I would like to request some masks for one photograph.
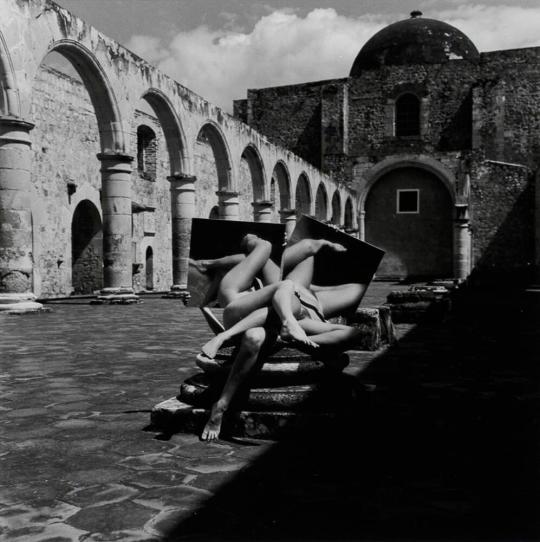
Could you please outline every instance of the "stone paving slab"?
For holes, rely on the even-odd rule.
[[[162,435],[149,428],[150,411],[155,404],[177,394],[179,383],[195,372],[194,355],[210,334],[198,310],[184,307],[179,301],[145,298],[144,303],[124,306],[91,306],[87,304],[51,304],[52,312],[28,316],[0,315],[0,540],[89,540],[265,539],[446,539],[450,538],[535,539],[540,532],[534,513],[538,499],[538,410],[540,395],[537,375],[538,325],[505,306],[505,321],[496,310],[482,320],[476,309],[445,325],[397,325],[398,344],[375,352],[352,352],[348,374],[358,377],[370,392],[362,410],[341,421],[286,442],[223,441],[207,445],[191,434]],[[374,283],[371,295],[373,307],[383,302],[391,286]]]

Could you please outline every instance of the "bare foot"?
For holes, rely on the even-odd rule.
[[[201,440],[206,441],[213,441],[218,439],[221,428],[222,421],[223,419],[224,409],[218,406],[218,403],[213,405],[211,412],[210,417],[201,435]]]
[[[305,332],[296,320],[290,320],[283,322],[280,332],[280,336],[283,341],[286,342],[296,341],[306,345],[314,348],[318,348],[318,345],[309,339]]]
[[[201,347],[201,351],[206,357],[210,359],[214,359],[224,342],[220,333],[207,342]]]
[[[207,273],[208,269],[208,263],[210,263],[206,260],[196,260],[190,259],[188,264],[196,268],[200,273],[205,274]]]

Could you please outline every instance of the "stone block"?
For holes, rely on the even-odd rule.
[[[345,323],[358,328],[362,332],[360,341],[356,349],[373,351],[385,344],[392,344],[395,338],[392,315],[388,307],[383,306],[378,308],[359,308],[352,317],[348,318]]]
[[[406,291],[398,291],[392,292],[388,295],[386,305],[391,311],[392,320],[397,323],[415,323],[425,321],[435,321],[439,322],[444,320],[449,313],[451,308],[451,304],[450,291],[446,288],[439,286],[431,286],[433,287],[417,288]]]

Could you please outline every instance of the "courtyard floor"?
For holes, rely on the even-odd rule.
[[[177,394],[180,382],[195,372],[194,357],[209,332],[197,308],[184,308],[179,301],[147,297],[142,304],[127,306],[91,306],[85,301],[49,305],[51,313],[20,316],[0,315],[0,479],[0,539],[17,541],[202,540],[227,539],[252,540],[360,540],[539,539],[538,502],[540,392],[538,381],[538,303],[519,297],[496,298],[486,294],[459,302],[456,316],[444,322],[397,326],[398,344],[375,352],[352,352],[348,372],[356,376],[366,389],[362,410],[351,417],[283,442],[233,440],[207,444],[190,434],[164,435],[149,427],[152,406]],[[374,282],[363,305],[378,306],[396,285]]]

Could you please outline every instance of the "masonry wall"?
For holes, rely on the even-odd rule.
[[[167,290],[172,282],[172,256],[171,251],[172,237],[170,193],[170,185],[167,178],[170,174],[170,166],[164,133],[157,118],[142,111],[136,110],[132,122],[132,128],[130,146],[130,154],[135,157],[132,176],[133,224],[133,286],[136,292],[145,288],[146,282],[146,250],[148,246],[152,247],[153,255],[153,285],[155,290]],[[137,127],[141,125],[145,125],[152,129],[156,136],[152,151],[147,158],[155,161],[150,166],[149,174],[139,169],[137,162]]]
[[[474,181],[471,186],[471,202],[470,209],[473,244],[473,262],[476,273],[484,275],[497,275],[503,273],[526,281],[532,278],[531,274],[534,258],[534,177],[528,168],[501,163],[495,163],[483,161],[473,165]]]
[[[35,234],[34,253],[39,296],[64,296],[72,293],[72,224],[73,214],[79,201],[90,198],[100,211],[101,165],[96,155],[100,152],[99,134],[94,110],[86,90],[81,82],[44,65],[38,73],[34,86],[32,113],[35,127],[31,133],[34,164],[32,179],[38,204],[35,211],[41,214],[43,224]],[[133,287],[138,290],[145,287],[145,253],[148,246],[153,248],[154,289],[168,289],[172,280],[171,231],[169,183],[166,179],[170,170],[163,132],[156,118],[137,110],[132,121],[131,154],[137,157],[137,125],[146,124],[156,133],[156,176],[152,179],[138,171],[136,160],[132,176],[133,222]],[[68,183],[75,187],[75,192],[68,196]]]
[[[39,70],[34,84],[31,116],[36,125],[31,132],[34,168],[32,175],[32,183],[38,205],[33,212],[39,212],[47,219],[35,234],[34,254],[36,280],[39,294],[48,296],[69,295],[71,291],[71,223],[75,206],[71,203],[68,193],[68,182],[74,183],[79,194],[85,192],[99,197],[99,190],[101,185],[100,164],[96,156],[100,151],[98,129],[94,111],[85,88],[70,77],[48,68]]]
[[[238,105],[236,111],[240,118],[244,117],[251,126],[262,133],[273,143],[287,148],[316,167],[321,166],[321,90],[327,82],[318,82],[253,90],[248,91],[248,100],[247,106]]]

